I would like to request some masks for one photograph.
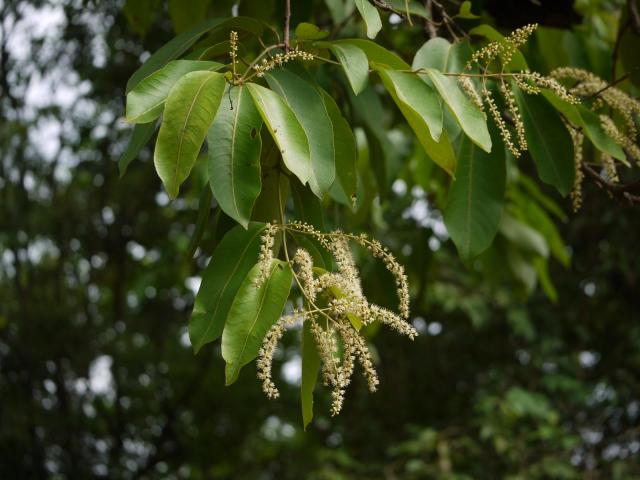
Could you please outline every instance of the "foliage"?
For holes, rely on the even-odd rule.
[[[577,2],[578,21],[554,1],[527,18],[488,2],[373,2],[293,2],[288,53],[284,44],[284,2],[242,0],[231,17],[232,2],[193,1],[192,16],[177,2],[138,2],[50,6],[24,0],[2,8],[2,109],[0,321],[0,476],[10,478],[569,478],[632,478],[637,475],[638,382],[637,213],[625,206],[635,202],[635,137],[620,100],[633,106],[634,57],[624,52],[636,37],[627,7],[614,2]],[[340,417],[329,417],[331,397],[315,387],[322,359],[310,320],[280,332],[280,312],[309,312],[309,291],[290,278],[310,270],[314,282],[341,270],[316,237],[291,230],[302,221],[321,236],[337,230],[360,239],[361,231],[389,246],[407,276],[413,313],[397,324],[420,333],[414,342],[387,333],[376,321],[362,327],[353,303],[335,325],[350,330],[338,344],[338,358],[362,340],[380,381],[376,395],[366,395],[369,377],[354,376]],[[393,275],[358,246],[351,251],[368,305],[388,309],[398,306]],[[248,363],[257,355],[260,378],[278,385],[279,401],[265,402]],[[277,227],[268,268],[256,267],[267,222]],[[568,216],[571,203],[560,196],[584,176],[581,210]],[[511,49],[508,32],[533,22],[541,24],[526,42]],[[36,104],[28,84],[54,77],[58,86]],[[42,34],[28,22],[41,9],[61,23]],[[465,64],[482,48],[499,49],[491,64]],[[319,296],[340,305],[344,293],[335,282]],[[154,158],[168,193],[181,195],[172,202],[153,176]],[[46,149],[47,128],[58,128],[59,145]],[[68,82],[76,95],[71,107],[60,93]],[[136,121],[131,144],[120,117]],[[228,389],[218,356],[228,361]],[[565,93],[582,98],[579,105],[561,99]],[[505,147],[506,130],[520,157]],[[120,180],[114,163],[120,153],[123,174]],[[500,116],[492,116],[490,96]],[[256,276],[267,280],[256,290]]]

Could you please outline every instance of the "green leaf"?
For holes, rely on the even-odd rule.
[[[413,0],[386,0],[386,3],[393,7],[397,11],[404,13],[408,13],[411,15],[415,15],[427,19],[431,19],[431,16],[424,6],[424,2],[420,3],[419,1]]]
[[[462,137],[460,146],[456,176],[451,185],[444,214],[445,224],[462,258],[469,259],[478,255],[490,246],[497,232],[503,210],[506,176],[504,148],[497,146],[489,153],[482,151],[466,137]]]
[[[262,119],[254,105],[250,94],[244,85],[227,88],[207,137],[209,147],[209,181],[214,195],[221,209],[227,214],[246,228],[249,222],[254,204],[261,190],[261,176],[260,157],[262,144],[260,134]]]
[[[594,112],[581,105],[573,105],[561,99],[558,95],[551,91],[543,89],[542,93],[547,100],[568,120],[575,125],[582,128],[585,135],[593,144],[597,149],[629,165],[622,147],[618,144],[606,133],[602,127],[599,116]]]
[[[499,227],[500,233],[521,250],[539,255],[545,258],[549,257],[549,248],[547,243],[540,233],[536,230],[522,222],[516,219],[510,214],[505,212],[502,216]]]
[[[573,187],[575,176],[572,141],[558,113],[544,97],[539,95],[526,95],[515,86],[513,89],[518,107],[521,113],[525,129],[525,135],[531,156],[535,162],[540,178],[545,182],[554,186],[563,195],[568,194]]]
[[[467,0],[460,5],[460,8],[458,14],[454,16],[458,18],[469,19],[477,19],[481,17],[477,15],[476,15],[471,12],[472,2]]]
[[[247,230],[237,225],[226,234],[215,250],[211,259],[203,274],[201,285],[195,299],[194,307],[189,324],[189,332],[191,343],[196,354],[206,343],[214,341],[220,336],[223,330],[226,318],[234,298],[243,280],[257,261],[261,244],[260,237],[265,227],[264,223],[251,222]]]
[[[214,72],[198,71],[186,74],[172,88],[166,101],[164,114],[155,148],[154,161],[158,173],[170,197],[175,198],[178,194],[180,185],[188,176],[197,158],[207,132],[213,121],[224,91],[225,81],[223,75]]]
[[[378,71],[387,89],[392,91],[401,103],[412,114],[410,115],[420,120],[433,140],[437,142],[442,134],[443,124],[443,112],[439,102],[439,98],[435,91],[424,82],[414,75],[386,69],[380,69]],[[419,136],[425,133],[416,131]]]
[[[412,68],[396,54],[390,51],[376,43],[365,39],[341,39],[343,40],[334,41],[331,45],[351,45],[359,48],[364,51],[368,58],[370,63],[375,63],[380,66],[384,66],[396,70],[404,70]]]
[[[334,99],[325,91],[321,90],[326,108],[332,123],[334,144],[335,148],[335,160],[336,178],[329,191],[330,196],[335,200],[353,209],[353,199],[356,193],[357,186],[356,153],[356,144],[355,137],[348,122],[343,116]]]
[[[384,84],[416,135],[418,139],[432,159],[446,171],[453,176],[456,168],[456,159],[447,133],[442,130],[442,111],[437,94],[423,81],[416,76],[391,70],[379,69],[378,71]]]
[[[210,218],[212,197],[212,192],[205,184],[200,196],[198,210],[194,232],[190,240],[187,250],[187,258],[191,259],[195,253],[199,245]]]
[[[366,25],[367,33],[367,37],[371,39],[375,38],[378,33],[382,28],[382,22],[378,10],[367,0],[355,0],[355,4]]]
[[[307,41],[320,40],[327,37],[329,34],[329,32],[325,30],[321,30],[318,26],[310,23],[303,22],[298,24],[295,30],[295,36],[298,41]]]
[[[306,429],[313,417],[313,393],[316,385],[321,363],[313,335],[310,328],[311,322],[306,320],[303,324],[303,328],[301,350],[302,361],[301,388],[301,405],[303,421],[303,428]]]
[[[261,116],[279,149],[286,167],[304,184],[308,182],[313,174],[311,163],[311,157],[309,143],[305,131],[289,106],[278,94],[266,88],[253,83],[248,83],[247,87]]]
[[[127,94],[126,111],[126,121],[133,123],[148,123],[157,118],[162,112],[165,101],[171,89],[179,79],[188,73],[195,71],[217,71],[225,65],[216,62],[183,60],[170,61],[166,66],[147,77]]]
[[[460,89],[455,78],[446,76],[437,70],[430,68],[427,71],[429,77],[467,136],[481,148],[487,152],[491,152],[491,138],[489,133],[485,116],[469,99]]]
[[[329,48],[341,64],[353,91],[357,95],[366,87],[368,79],[369,69],[368,57],[363,50],[356,46],[346,43],[332,43]]]
[[[142,80],[155,71],[161,68],[170,61],[178,57],[192,46],[199,37],[222,22],[222,19],[214,18],[205,21],[192,29],[177,36],[155,52],[132,74],[127,83],[126,90],[126,94],[130,91]]]
[[[222,355],[226,363],[226,385],[236,382],[241,368],[257,356],[264,337],[272,325],[280,318],[290,291],[293,275],[289,264],[279,260],[273,260],[268,278],[257,288],[256,281],[260,273],[259,265],[255,265],[249,272],[243,281],[234,299],[229,312],[222,336]]]
[[[186,3],[185,0],[169,0],[168,5],[168,12],[175,32],[179,34],[189,29],[206,18],[207,10],[212,0],[190,0]]]
[[[118,165],[121,179],[125,175],[128,165],[133,161],[148,142],[152,136],[156,128],[156,121],[144,124],[138,124],[134,126],[129,142],[125,151],[119,160]]]
[[[312,171],[312,175],[309,179],[309,184],[313,192],[320,198],[330,187],[335,179],[335,151],[332,124],[321,94],[315,86],[288,70],[279,69],[268,73],[266,79],[272,89],[284,98],[303,128],[309,143]]]
[[[453,44],[441,37],[437,37],[426,42],[415,54],[412,65],[412,69],[423,69],[432,68],[444,72],[459,72],[463,70],[465,64],[471,55],[471,50],[468,42],[458,42]]]

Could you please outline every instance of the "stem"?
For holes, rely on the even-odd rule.
[[[244,83],[255,75],[255,72],[252,73],[253,69],[266,54],[275,49],[284,47],[284,43],[276,43],[278,44],[271,45],[265,48],[251,63],[242,77],[240,78],[239,83]]]
[[[290,0],[285,0],[285,15],[284,38],[284,44],[285,52],[288,52],[290,49],[290,25],[291,9],[291,5]]]

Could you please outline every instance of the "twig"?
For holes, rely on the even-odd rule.
[[[638,6],[637,0],[628,0],[628,5],[630,24],[636,35],[640,35],[640,12]]]
[[[582,164],[582,170],[590,177],[591,177],[600,188],[607,191],[613,196],[632,205],[640,205],[640,195],[634,195],[629,191],[640,190],[640,182],[636,182],[628,184],[615,184],[602,177],[600,174],[587,164]]]
[[[598,96],[605,91],[613,87],[619,83],[620,83],[628,78],[629,74],[630,73],[625,73],[624,75],[613,81],[604,87],[600,89],[592,94],[584,98],[586,99],[590,99]]]
[[[285,52],[288,52],[290,49],[290,28],[291,8],[291,4],[290,0],[285,0],[285,15],[284,38],[284,44]]]

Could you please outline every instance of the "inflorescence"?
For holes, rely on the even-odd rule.
[[[419,334],[408,321],[409,315],[409,296],[408,281],[403,268],[386,247],[362,234],[356,235],[336,231],[324,233],[305,223],[292,222],[284,224],[269,223],[262,236],[262,247],[259,259],[260,271],[267,271],[273,259],[273,249],[276,235],[280,232],[308,236],[331,255],[336,267],[334,272],[314,267],[313,257],[306,249],[298,247],[292,259],[286,254],[304,301],[304,308],[297,308],[291,313],[283,316],[274,324],[265,337],[257,359],[258,378],[262,381],[263,389],[268,398],[276,398],[280,395],[272,378],[272,363],[277,344],[287,328],[301,322],[307,322],[322,364],[321,370],[324,384],[332,389],[331,415],[336,415],[341,411],[345,393],[358,362],[371,392],[376,391],[379,380],[365,339],[359,331],[362,326],[378,321],[413,340]],[[394,278],[399,302],[397,313],[369,302],[363,292],[359,272],[354,261],[350,247],[351,242],[359,245],[381,260]]]

